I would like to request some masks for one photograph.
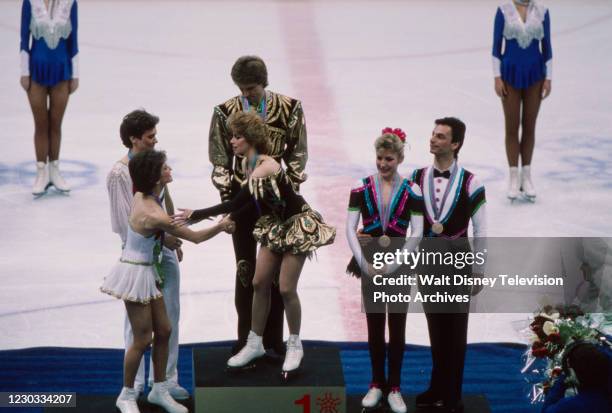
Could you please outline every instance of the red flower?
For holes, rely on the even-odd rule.
[[[387,133],[396,135],[402,142],[405,142],[406,138],[406,134],[405,133],[402,129],[398,128],[393,129],[389,127],[387,127],[382,130],[382,134],[387,134]]]
[[[550,333],[552,334],[548,335],[548,339],[551,343],[556,344],[560,344],[562,343],[562,339],[560,334],[558,333]]]
[[[533,343],[531,350],[533,356],[537,358],[543,358],[548,356],[549,355],[549,351],[545,344],[540,341],[537,341]]]
[[[554,378],[559,376],[562,372],[562,368],[558,367],[555,367],[552,371],[550,376]]]

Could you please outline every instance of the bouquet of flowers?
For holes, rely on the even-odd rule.
[[[527,382],[531,384],[530,395],[532,403],[543,401],[545,394],[562,372],[562,361],[567,349],[575,342],[588,342],[599,345],[612,347],[605,333],[612,324],[611,314],[585,314],[577,305],[553,307],[548,305],[535,314],[531,323],[523,332],[530,345],[524,356],[525,364],[521,372],[526,375]],[[576,382],[572,383],[572,377],[567,377],[566,382],[569,388],[575,387]]]

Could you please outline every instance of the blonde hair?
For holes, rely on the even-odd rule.
[[[269,143],[268,130],[265,124],[259,115],[254,112],[243,112],[241,111],[232,113],[227,120],[227,126],[234,135],[244,137],[248,143],[256,149],[259,154],[269,154]]]
[[[394,134],[390,133],[384,133],[375,140],[374,146],[376,151],[382,150],[390,150],[397,154],[400,159],[404,159],[404,144],[398,136]]]

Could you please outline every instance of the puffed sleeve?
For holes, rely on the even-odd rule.
[[[301,103],[298,101],[290,115],[289,122],[289,129],[287,135],[287,146],[283,156],[286,167],[286,173],[290,180],[296,191],[299,191],[299,187],[307,178],[305,173],[305,169],[308,157],[307,146],[307,135],[304,115]]]
[[[502,10],[498,7],[494,23],[493,43],[492,52],[492,57],[493,69],[494,77],[501,77],[501,64],[503,41],[503,35],[505,20]]]
[[[24,0],[22,4],[20,35],[20,68],[21,76],[30,76],[29,65],[30,37],[30,29],[29,29],[32,16],[31,13],[31,5],[29,0]]]
[[[542,40],[542,52],[544,60],[546,63],[546,78],[550,80],[552,77],[552,54],[553,56],[552,49],[550,33],[550,21],[549,10],[547,10],[545,14],[543,25],[544,29],[544,37]]]
[[[69,55],[72,60],[72,78],[79,78],[79,61],[78,38],[78,8],[77,1],[75,0],[72,5],[71,10],[70,17],[72,29],[69,38],[67,39],[67,43]]]
[[[122,170],[121,164],[117,163],[108,175],[106,182],[110,205],[111,224],[113,232],[117,233],[121,237],[122,243],[126,243],[128,222],[133,197],[132,192],[132,185],[131,180],[127,174]]]
[[[222,201],[228,201],[231,197],[232,165],[234,156],[229,143],[228,134],[226,123],[226,117],[219,107],[215,107],[211,121],[209,136],[209,160],[213,166],[212,179],[212,183],[219,192]]]

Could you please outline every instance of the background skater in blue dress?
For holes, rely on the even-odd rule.
[[[550,35],[550,19],[548,9],[533,0],[514,0],[506,3],[499,7],[495,18],[493,44],[493,64],[496,94],[501,98],[505,117],[505,142],[507,158],[510,169],[510,177],[507,195],[510,200],[516,199],[521,193],[530,201],[535,201],[536,192],[531,179],[531,164],[535,141],[535,133],[536,121],[541,101],[551,93],[552,63],[552,51]],[[520,179],[518,166],[519,156],[522,164]],[[519,128],[523,129],[519,141]]]
[[[61,139],[61,125],[69,97],[78,87],[77,0],[24,0],[22,6],[20,55],[21,53],[21,85],[27,93],[34,119],[35,129],[34,137],[37,166],[37,173],[32,192],[34,196],[43,195],[50,183],[58,190],[66,193],[71,189],[61,175],[59,169],[59,158]]]

